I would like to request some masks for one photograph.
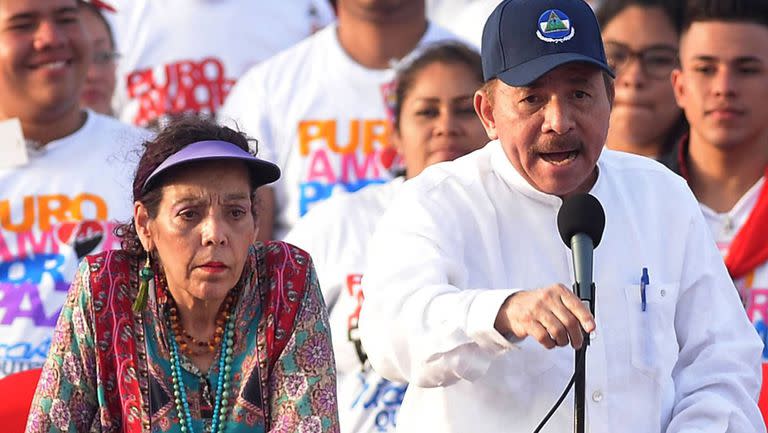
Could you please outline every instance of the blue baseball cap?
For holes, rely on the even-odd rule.
[[[543,75],[561,65],[573,62],[583,62],[592,64],[602,69],[614,77],[614,73],[607,63],[598,22],[590,6],[582,0],[504,0],[495,9],[488,18],[483,30],[481,50],[483,71],[485,82],[497,77],[509,86],[520,87],[529,85]]]

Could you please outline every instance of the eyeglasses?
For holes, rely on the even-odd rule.
[[[668,79],[672,71],[678,64],[678,51],[675,47],[666,45],[655,45],[642,50],[636,51],[631,49],[626,45],[615,42],[606,42],[605,45],[606,56],[609,64],[614,70],[616,74],[620,73],[622,69],[628,65],[631,59],[635,58],[639,61],[642,71],[649,77],[655,79]]]
[[[116,52],[112,51],[97,51],[93,53],[93,58],[92,60],[94,64],[99,65],[105,65],[113,62],[120,58],[120,54]]]

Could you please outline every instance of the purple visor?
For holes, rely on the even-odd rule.
[[[215,140],[207,140],[190,144],[170,156],[157,167],[149,176],[142,187],[142,192],[146,192],[153,181],[169,169],[183,164],[200,161],[215,160],[240,160],[247,165],[251,173],[251,177],[256,187],[274,182],[280,177],[280,170],[278,166],[270,162],[257,158],[230,142]]]

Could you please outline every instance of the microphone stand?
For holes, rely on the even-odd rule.
[[[589,333],[583,332],[584,340],[581,348],[577,349],[575,353],[575,383],[574,398],[575,402],[574,407],[574,433],[585,433],[585,420],[586,368],[586,351],[590,341]],[[579,283],[574,283],[573,287],[573,291],[589,309],[594,318],[595,310],[594,305],[595,293],[595,283],[591,284],[589,297],[585,297],[586,293],[582,293]]]

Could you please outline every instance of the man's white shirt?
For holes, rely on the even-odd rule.
[[[562,199],[536,191],[513,168],[497,140],[459,160],[432,166],[404,186],[378,226],[371,243],[368,269],[362,283],[365,297],[360,319],[361,336],[373,367],[386,378],[410,382],[399,418],[398,432],[470,432],[532,431],[552,406],[573,374],[574,352],[570,347],[547,350],[532,338],[514,342],[495,331],[494,320],[504,300],[517,291],[573,281],[571,254],[558,235],[556,218]],[[596,292],[596,327],[587,354],[587,419],[591,433],[669,431],[728,432],[765,431],[755,400],[760,386],[760,341],[752,330],[695,200],[684,181],[653,161],[605,150],[598,163],[599,175],[591,193],[601,201],[606,213],[605,233],[594,255]],[[567,399],[542,432],[570,431],[573,421],[572,399]],[[645,266],[650,276],[645,312],[641,307],[640,277]]]

